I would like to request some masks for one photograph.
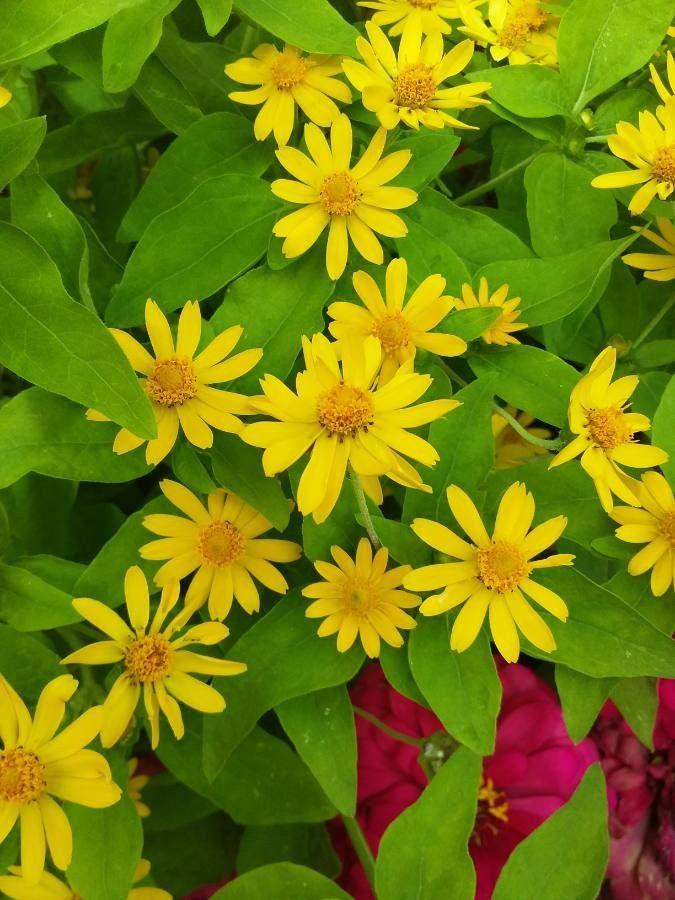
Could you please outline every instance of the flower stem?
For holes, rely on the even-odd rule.
[[[362,830],[358,822],[355,818],[341,815],[342,821],[359,860],[360,861],[370,885],[374,891],[375,881],[375,860]]]
[[[425,741],[411,736],[390,727],[368,711],[357,706],[353,706],[355,713],[370,723],[393,739],[415,747],[419,749],[424,747]]]
[[[368,507],[365,495],[359,479],[358,475],[354,469],[350,467],[350,478],[356,501],[364,523],[365,528],[372,545],[378,550],[381,546],[381,542],[376,532]]]
[[[633,343],[631,349],[633,350],[640,346],[658,324],[668,313],[675,303],[675,293],[673,293],[668,300],[654,317],[653,317]]]
[[[476,199],[490,192],[497,186],[517,172],[524,168],[543,152],[549,149],[548,147],[538,149],[535,153],[520,161],[501,173],[485,182],[481,185],[467,192],[454,200],[455,204],[459,206],[466,205]]]
[[[506,420],[509,424],[519,435],[522,438],[531,444],[548,450],[555,451],[562,447],[562,441],[559,439],[548,439],[540,438],[528,432],[507,410],[493,402],[493,408],[496,413]]]

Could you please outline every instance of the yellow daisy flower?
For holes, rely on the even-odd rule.
[[[34,885],[30,884],[23,876],[21,867],[9,866],[9,874],[0,877],[0,892],[13,900],[82,900],[69,885],[48,872],[44,872],[38,883]],[[172,900],[171,894],[164,890],[154,887],[133,887],[127,896],[127,900]],[[149,861],[141,859],[134,874],[133,883],[138,883],[148,876],[151,866]]]
[[[557,36],[560,17],[549,12],[539,0],[490,0],[486,17],[472,6],[458,0],[459,11],[464,23],[459,29],[483,46],[489,46],[492,58],[499,63],[506,59],[510,65],[536,63],[548,66],[556,66],[558,61],[557,50]]]
[[[666,65],[666,75],[668,83],[668,88],[652,62],[649,66],[651,79],[662,101],[666,104],[672,101],[675,94],[675,60],[672,51],[668,51]]]
[[[657,472],[651,471],[642,475],[639,493],[641,508],[617,506],[612,510],[611,517],[621,525],[616,531],[616,535],[621,541],[648,544],[629,561],[628,570],[631,575],[640,575],[651,569],[651,590],[655,597],[661,597],[672,586],[675,590],[675,496],[664,476]]]
[[[382,126],[388,129],[394,129],[401,121],[417,130],[422,125],[433,128],[442,128],[448,125],[462,129],[472,128],[445,111],[471,108],[490,102],[479,95],[492,86],[489,82],[466,83],[452,87],[441,87],[444,81],[465,69],[473,56],[474,44],[469,40],[464,41],[445,55],[441,32],[433,32],[422,42],[421,32],[415,30],[405,31],[399,45],[398,56],[380,28],[372,22],[367,22],[366,28],[370,42],[361,37],[357,39],[357,48],[366,64],[350,59],[343,60],[343,68],[350,81],[362,94],[362,102],[368,110],[375,112]]]
[[[633,438],[636,433],[649,430],[650,419],[642,414],[625,411],[630,397],[639,383],[639,378],[634,375],[621,377],[611,384],[616,362],[616,348],[608,347],[594,360],[587,374],[582,377],[572,390],[568,411],[569,428],[576,437],[554,457],[549,469],[565,463],[581,454],[581,465],[594,482],[604,509],[610,513],[613,506],[612,493],[632,506],[640,505],[637,490],[640,484],[621,469],[621,465],[640,468],[647,468],[660,465],[668,459],[667,454],[655,446],[636,443]]]
[[[281,250],[285,257],[294,258],[306,252],[316,241],[325,229],[329,227],[326,255],[327,272],[332,279],[338,279],[346,267],[349,238],[363,258],[375,264],[383,263],[383,251],[375,233],[395,238],[402,237],[408,232],[402,219],[390,211],[409,206],[417,200],[417,193],[409,188],[385,186],[407,166],[411,156],[410,150],[398,150],[382,158],[387,131],[379,129],[356,165],[350,168],[352,153],[352,128],[349,119],[343,113],[332,123],[330,147],[320,128],[312,124],[305,125],[305,141],[311,157],[292,147],[281,147],[276,152],[279,162],[298,180],[278,179],[271,184],[272,190],[281,199],[303,206],[280,219],[274,226],[274,234],[285,239]]]
[[[136,774],[139,762],[138,758],[134,757],[128,761],[128,776],[127,792],[134,804],[138,814],[142,818],[147,818],[150,814],[150,809],[142,799],[142,792],[149,782],[151,778],[147,775],[141,774]]]
[[[371,658],[379,657],[381,639],[393,647],[400,647],[404,642],[399,630],[410,630],[416,626],[416,620],[403,610],[419,606],[421,598],[400,589],[405,576],[412,571],[409,565],[400,566],[387,571],[388,551],[383,546],[373,555],[370,541],[363,537],[359,542],[354,560],[339,546],[330,547],[335,564],[319,561],[315,562],[315,568],[324,580],[309,585],[302,590],[303,595],[315,601],[305,610],[309,618],[324,618],[316,633],[321,637],[337,634],[337,649],[341,652],[347,651],[358,637],[367,655]]]
[[[430,443],[407,430],[429,423],[461,405],[455,399],[441,399],[412,406],[425,392],[433,380],[430,376],[414,373],[412,359],[403,364],[383,387],[376,381],[382,360],[382,345],[376,337],[370,335],[361,341],[346,341],[338,345],[329,342],[324,335],[316,334],[311,341],[303,337],[303,350],[306,369],[296,376],[296,394],[274,376],[267,375],[260,381],[265,396],[251,400],[260,412],[278,421],[257,422],[247,426],[240,436],[248,443],[264,449],[263,466],[267,475],[272,476],[288,468],[311,448],[311,456],[300,478],[297,497],[301,515],[312,515],[317,523],[325,521],[339,498],[348,463],[359,478],[364,490],[378,504],[383,501],[378,477],[384,475],[407,487],[429,490],[414,467],[402,457],[407,456],[427,466],[434,466],[440,456]]]
[[[390,26],[389,35],[398,36],[408,31],[421,31],[424,35],[438,32],[446,35],[451,33],[452,27],[447,20],[460,18],[457,0],[358,0],[357,5],[375,11],[371,21],[380,26]],[[471,7],[479,5],[486,0],[466,0]]]
[[[444,590],[421,603],[420,612],[428,616],[441,614],[462,605],[453,625],[450,637],[450,648],[461,653],[474,643],[487,613],[494,644],[507,662],[516,662],[520,651],[519,630],[534,646],[547,653],[557,648],[552,632],[544,620],[531,606],[524,594],[560,621],[566,621],[568,614],[566,605],[559,595],[529,578],[535,569],[572,565],[574,555],[556,554],[540,559],[534,559],[559,538],[568,524],[565,516],[557,516],[530,530],[535,512],[535,500],[522,483],[516,482],[506,490],[500,501],[492,537],[488,533],[474,504],[465,492],[453,485],[448,488],[447,497],[453,516],[470,539],[468,543],[445,526],[429,519],[414,519],[411,528],[422,540],[437,551],[459,561],[429,565],[414,571],[404,579],[404,586],[413,590]]]
[[[146,516],[143,523],[148,530],[163,537],[140,548],[143,559],[168,560],[154,576],[155,583],[161,587],[195,572],[186,595],[186,605],[196,608],[208,601],[209,616],[213,619],[222,620],[228,615],[234,598],[249,615],[260,610],[260,598],[254,579],[276,593],[285,594],[288,588],[286,580],[272,563],[287,563],[299,559],[303,549],[295,542],[259,537],[272,528],[272,523],[255,509],[231,493],[219,488],[208,495],[206,508],[197,496],[185,487],[173,481],[165,480],[160,483],[163,494],[186,516],[155,514]]]
[[[658,109],[656,115],[648,111],[640,111],[638,127],[626,122],[619,122],[616,127],[616,134],[609,137],[608,146],[614,155],[627,161],[635,169],[603,174],[595,177],[591,183],[594,187],[611,189],[635,185],[641,185],[630,201],[629,210],[634,214],[642,214],[657,195],[662,200],[668,200],[675,187],[675,99]]]
[[[502,346],[519,343],[518,339],[513,337],[513,333],[528,328],[526,323],[517,321],[519,314],[520,297],[515,297],[508,299],[509,286],[505,284],[490,295],[487,280],[482,276],[479,283],[478,295],[476,294],[470,284],[466,283],[461,286],[462,298],[453,298],[454,309],[461,310],[482,307],[499,307],[504,311],[481,335],[482,340],[488,344],[496,344]]]
[[[643,270],[645,278],[658,281],[669,281],[675,279],[675,225],[664,217],[657,217],[656,224],[660,235],[649,229],[642,231],[641,235],[666,252],[664,254],[634,253],[625,254],[622,258],[624,263]]]
[[[341,73],[341,58],[332,56],[307,55],[291,45],[285,45],[282,51],[270,44],[261,44],[250,56],[225,66],[225,73],[233,80],[246,85],[259,85],[255,90],[229,93],[230,99],[239,103],[262,107],[255,119],[254,132],[257,140],[264,140],[273,132],[278,145],[287,145],[293,129],[296,105],[313,122],[322,127],[328,127],[340,113],[339,108],[331,97],[346,103],[351,103],[351,92],[347,85],[334,77]]]
[[[123,662],[124,670],[115,681],[103,705],[102,744],[109,748],[119,741],[128,727],[142,694],[150,728],[152,749],[158,747],[160,732],[160,711],[165,715],[176,738],[180,740],[185,732],[178,701],[203,713],[221,713],[226,705],[223,697],[216,689],[194,677],[192,673],[211,676],[230,676],[246,671],[246,664],[197,654],[184,648],[194,644],[214,645],[228,637],[229,629],[221,623],[210,621],[195,625],[176,638],[193,614],[194,608],[186,607],[165,626],[165,620],[178,601],[179,585],[175,581],[163,589],[159,605],[149,628],[150,608],[148,585],[142,570],[134,565],[126,573],[124,589],[130,627],[114,610],[97,600],[86,598],[75,599],[72,604],[79,614],[109,638],[85,646],[61,660],[65,664],[94,665]]]
[[[330,333],[338,340],[362,340],[369,335],[375,335],[381,342],[383,357],[379,380],[382,385],[389,381],[404,362],[415,357],[417,347],[439,355],[451,357],[460,355],[467,350],[466,342],[457,336],[429,330],[445,319],[453,304],[452,299],[443,295],[446,281],[441,275],[431,275],[423,280],[405,303],[408,273],[407,262],[403,259],[394,259],[387,266],[385,300],[374,278],[362,271],[356,272],[352,277],[353,286],[363,305],[337,301],[328,306],[328,314],[334,320],[329,327]]]
[[[548,454],[546,448],[535,445],[526,440],[498,413],[494,413],[491,418],[492,432],[495,442],[495,469],[512,468],[518,466],[535,456]],[[531,425],[536,418],[529,413],[517,411],[514,407],[508,405],[505,410],[510,413],[527,432],[538,438],[547,439],[552,438],[552,433],[549,429]]]
[[[21,866],[25,881],[34,890],[43,873],[47,848],[55,866],[63,871],[70,865],[72,854],[72,831],[66,814],[54,798],[92,808],[103,808],[113,805],[120,799],[121,791],[113,781],[108,763],[102,755],[86,748],[100,733],[103,712],[100,706],[90,708],[57,734],[66,710],[66,705],[77,689],[78,682],[70,674],[57,677],[47,684],[39,697],[33,719],[22,700],[5,678],[0,675],[0,817],[0,845],[19,821],[21,835]]]
[[[179,317],[177,340],[175,344],[167,318],[154,301],[148,299],[145,311],[145,321],[154,356],[129,334],[117,329],[110,329],[133,368],[143,376],[140,381],[152,404],[157,425],[158,436],[148,442],[145,453],[148,464],[157,464],[172,450],[181,428],[190,443],[199,448],[210,448],[213,443],[212,428],[237,434],[243,425],[237,416],[251,413],[247,398],[240,394],[216,389],[212,385],[231,381],[250,371],[262,357],[261,349],[249,349],[226,359],[242,335],[243,329],[239,326],[232,326],[221,333],[195,356],[201,335],[202,320],[198,302],[187,302]],[[134,450],[143,443],[143,439],[122,427],[113,444],[114,453],[122,454]],[[87,418],[96,421],[109,421],[99,411],[87,410]]]
[[[0,86],[0,108],[4,107],[10,102],[12,98],[12,94],[8,89],[1,85]]]

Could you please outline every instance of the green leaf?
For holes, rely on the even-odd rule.
[[[468,80],[472,82],[488,81],[492,85],[489,91],[489,97],[514,114],[527,118],[545,118],[557,115],[567,116],[569,109],[569,104],[564,94],[564,85],[557,71],[543,66],[528,65],[524,66],[506,66],[467,73]]]
[[[416,287],[430,274],[440,274],[446,279],[447,285],[446,289],[448,294],[459,295],[462,284],[470,280],[470,274],[464,262],[446,240],[438,235],[438,231],[425,221],[418,221],[404,214],[403,218],[408,229],[406,236],[397,241],[398,254],[408,262],[410,287]]]
[[[151,222],[138,243],[127,265],[122,282],[118,287],[107,310],[107,318],[111,324],[123,327],[142,323],[146,298],[151,295],[166,313],[183,305],[188,298],[202,299],[211,295],[254,263],[266,250],[271,228],[279,207],[266,182],[248,175],[222,175],[202,183],[178,205],[161,214]]]
[[[0,617],[18,631],[42,631],[70,624],[81,619],[71,604],[71,595],[48,583],[19,564],[9,566],[0,562]]]
[[[455,135],[450,129],[444,129],[440,131],[420,131],[408,137],[398,139],[390,148],[393,151],[409,149],[412,154],[411,160],[397,180],[397,185],[411,188],[419,192],[442,172],[449,163],[458,147],[460,142],[459,136]]]
[[[202,113],[195,97],[168,68],[158,56],[153,54],[147,60],[138,76],[133,89],[136,96],[148,109],[156,119],[170,131],[180,134],[201,119]]]
[[[440,331],[458,336],[469,342],[479,337],[495,320],[501,316],[500,310],[493,307],[479,307],[452,311],[436,328]]]
[[[347,690],[342,684],[289,699],[276,707],[277,714],[286,733],[330,800],[343,815],[354,816],[356,807],[356,785],[357,779],[356,756],[357,750],[354,716]]]
[[[617,91],[608,96],[596,109],[594,115],[594,121],[596,132],[601,135],[609,134],[615,131],[618,121],[624,121],[637,123],[638,117],[640,112],[651,107],[655,104],[656,96],[654,92],[643,87],[639,88],[629,88]]]
[[[387,829],[381,841],[376,866],[376,893],[379,900],[447,900],[450,884],[453,900],[473,900],[476,878],[467,847],[475,823],[476,799],[482,760],[468,749],[460,748],[442,766],[416,802],[405,810]]]
[[[0,624],[0,670],[28,705],[36,701],[41,691],[48,681],[64,673],[58,656],[41,641],[35,637],[17,631],[8,625]]]
[[[308,824],[301,823],[263,827],[248,827],[242,836],[236,860],[236,870],[239,877],[249,871],[274,863],[287,862],[306,866],[331,878],[336,877],[340,870],[341,864],[333,849],[325,827],[320,824]]]
[[[661,467],[665,476],[675,482],[675,429],[672,428],[675,421],[675,374],[670,380],[662,396],[658,407],[653,417],[651,433],[652,443],[669,453],[669,459]]]
[[[19,121],[0,130],[0,191],[27,167],[37,153],[45,137],[46,131],[46,117],[37,117]]]
[[[207,494],[214,491],[217,487],[198,452],[189,442],[183,442],[178,444],[172,452],[170,460],[172,469],[177,480],[197,493]]]
[[[428,706],[427,702],[416,683],[412,674],[409,663],[407,648],[393,648],[383,643],[380,652],[380,662],[387,681],[399,693],[424,707]]]
[[[290,863],[283,862],[259,868],[238,877],[213,895],[213,900],[259,900],[263,897],[267,900],[287,900],[291,897],[295,900],[351,900],[350,896],[325,876],[308,868]]]
[[[388,551],[391,558],[402,565],[410,565],[414,567],[425,565],[429,563],[431,553],[430,548],[417,537],[407,524],[393,520],[383,518],[379,515],[370,515],[376,533],[382,544]],[[356,519],[365,527],[360,513]]]
[[[6,223],[0,223],[0,361],[18,375],[44,388],[96,409],[141,437],[153,437],[157,431],[151,405],[129,363],[111,334],[94,314],[73,300],[64,289],[58,270],[39,244],[19,229]]]
[[[671,339],[663,339],[650,341],[640,345],[632,354],[636,364],[641,368],[649,369],[669,365],[675,361],[675,340]]]
[[[577,743],[586,737],[593,725],[601,708],[609,696],[615,682],[614,678],[592,678],[558,663],[555,667],[555,681],[561,703],[565,724],[572,740]]]
[[[350,56],[355,55],[355,41],[357,33],[326,0],[303,0],[302,15],[298,15],[298,6],[293,0],[237,0],[236,5],[238,11],[277,37],[306,51],[322,54],[344,54]]]
[[[207,32],[210,36],[214,36],[220,32],[227,22],[232,12],[232,8],[233,4],[232,0],[197,0],[199,6],[201,10]]]
[[[617,683],[611,695],[625,720],[643,744],[653,750],[653,735],[658,709],[658,683],[656,679],[643,677],[622,679]]]
[[[114,14],[107,25],[102,51],[103,65],[103,85],[106,92],[115,93],[126,90],[134,84],[144,63],[156,48],[161,38],[164,19],[178,4],[180,0],[144,0]]]

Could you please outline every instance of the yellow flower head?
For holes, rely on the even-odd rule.
[[[111,331],[133,368],[143,376],[140,381],[152,404],[159,434],[146,445],[147,464],[158,464],[173,449],[180,427],[190,443],[199,448],[210,448],[213,442],[212,428],[237,434],[243,425],[237,416],[251,412],[247,398],[240,394],[218,390],[211,385],[231,381],[250,371],[262,357],[261,349],[249,349],[226,359],[242,335],[243,329],[239,326],[232,326],[221,333],[195,357],[201,334],[202,320],[198,302],[187,302],[179,317],[177,340],[175,344],[167,318],[154,301],[148,299],[145,312],[145,321],[154,356],[129,334],[116,328]],[[144,441],[123,427],[113,443],[113,450],[120,455],[138,448]],[[107,421],[106,417],[94,410],[88,410],[87,418],[97,421]]]
[[[581,454],[581,465],[594,482],[604,509],[610,513],[613,506],[612,494],[634,506],[639,505],[637,490],[640,484],[621,469],[621,465],[644,468],[660,465],[668,459],[667,454],[659,448],[634,442],[634,434],[650,429],[650,419],[645,415],[626,411],[629,399],[640,381],[636,375],[625,376],[612,383],[616,360],[616,349],[608,346],[593,362],[588,373],[581,378],[572,391],[568,411],[568,420],[571,432],[577,436],[553,458],[549,468],[563,464]]]
[[[536,63],[548,66],[556,66],[558,61],[557,50],[557,36],[560,17],[549,12],[539,0],[490,0],[486,17],[471,5],[458,0],[459,11],[465,24],[458,28],[482,46],[489,46],[491,55],[495,61],[501,62],[505,59],[512,65]]]
[[[563,623],[568,615],[566,604],[556,593],[532,580],[529,575],[536,569],[571,565],[575,556],[568,554],[556,554],[540,559],[534,559],[558,539],[566,527],[567,519],[563,515],[550,519],[530,530],[535,512],[535,501],[523,484],[516,482],[507,489],[499,504],[493,535],[489,536],[474,504],[465,492],[453,485],[447,491],[449,505],[455,519],[470,539],[470,544],[442,524],[426,519],[415,519],[411,528],[426,543],[441,553],[461,561],[429,565],[414,571],[404,579],[404,586],[413,590],[444,590],[421,603],[420,612],[425,615],[437,615],[462,605],[453,625],[450,640],[450,648],[461,653],[474,643],[488,612],[492,637],[499,651],[507,662],[517,662],[520,649],[518,630],[535,646],[547,653],[557,648],[552,632],[542,617],[533,609],[525,595]]]
[[[675,590],[675,500],[672,489],[661,473],[651,471],[643,474],[639,491],[640,508],[616,506],[611,513],[612,518],[621,525],[616,531],[617,538],[630,543],[648,544],[629,561],[628,570],[631,575],[640,575],[651,569],[651,592],[659,598],[672,586]]]
[[[15,866],[10,866],[8,875],[0,876],[0,892],[13,900],[80,900],[79,896],[73,891],[69,885],[48,872],[44,872],[37,884],[32,885],[24,877],[21,867]],[[144,887],[140,888],[132,888],[127,896],[127,900],[172,900],[171,895],[166,891],[153,887]],[[136,884],[146,878],[151,870],[150,861],[141,859],[134,874],[133,883]]]
[[[375,11],[371,21],[380,26],[390,26],[389,35],[398,36],[410,31],[419,31],[424,34],[440,33],[446,35],[451,33],[452,27],[447,20],[460,18],[457,0],[358,0],[358,5]],[[467,0],[467,4],[472,8],[486,1],[484,0]]]
[[[186,607],[165,626],[165,620],[178,601],[179,585],[174,581],[163,589],[159,605],[150,625],[150,606],[148,585],[142,570],[135,565],[127,570],[124,587],[129,626],[114,610],[97,600],[84,598],[74,600],[73,605],[79,614],[106,635],[108,639],[84,646],[61,661],[65,664],[97,665],[122,662],[124,670],[115,681],[103,705],[102,741],[104,748],[116,744],[127,730],[142,694],[150,727],[152,748],[158,747],[160,733],[159,711],[165,715],[176,738],[181,739],[185,731],[178,701],[205,713],[220,713],[225,707],[225,700],[217,690],[194,677],[192,673],[211,676],[238,675],[246,670],[245,664],[197,654],[184,648],[194,644],[214,645],[228,637],[229,629],[221,623],[211,621],[192,626],[180,636],[175,635],[184,628],[194,611],[194,607]]]
[[[668,200],[675,187],[675,97],[666,104],[657,108],[656,115],[648,111],[640,112],[638,127],[626,122],[619,122],[616,127],[616,134],[609,137],[608,146],[614,155],[627,161],[634,169],[598,175],[591,182],[594,187],[611,189],[637,185],[641,185],[630,201],[629,210],[634,214],[642,214],[657,195],[662,200]]]
[[[427,489],[415,468],[402,457],[406,456],[432,467],[440,456],[426,440],[406,430],[434,421],[459,405],[454,399],[442,399],[412,406],[425,392],[432,382],[431,376],[413,373],[412,359],[405,362],[383,387],[377,381],[382,359],[382,345],[374,335],[359,341],[345,341],[339,345],[341,363],[338,358],[338,347],[321,334],[302,339],[306,370],[297,374],[295,394],[275,376],[268,375],[260,382],[265,396],[251,400],[259,411],[278,421],[253,423],[244,429],[241,437],[252,445],[264,448],[263,465],[267,475],[272,476],[286,469],[311,448],[311,456],[298,484],[298,507],[303,515],[313,514],[316,523],[325,521],[339,497],[348,463],[360,479],[363,487],[376,504],[382,501],[378,477],[384,475],[407,487]]]
[[[399,629],[409,630],[415,627],[416,621],[403,610],[419,606],[421,598],[400,589],[404,578],[412,570],[408,564],[387,570],[388,552],[383,546],[373,556],[371,544],[366,538],[361,538],[354,560],[338,546],[331,547],[331,554],[336,564],[318,561],[314,565],[324,580],[303,588],[303,595],[315,601],[307,608],[306,615],[311,618],[324,618],[316,633],[321,637],[337,634],[337,649],[343,653],[352,646],[358,636],[367,655],[372,658],[380,656],[380,638],[393,648],[404,645]]]
[[[89,709],[57,734],[66,710],[66,705],[77,689],[78,682],[70,674],[57,677],[47,684],[39,697],[33,719],[22,699],[0,674],[0,845],[19,820],[21,834],[21,864],[24,881],[31,886],[36,886],[43,874],[47,848],[56,867],[64,871],[70,865],[72,854],[72,832],[66,814],[54,798],[92,808],[105,808],[120,800],[121,791],[113,781],[108,763],[100,753],[83,749],[99,735],[102,723],[102,708],[98,706]]]
[[[279,220],[274,227],[274,234],[285,239],[281,250],[285,257],[294,258],[306,252],[316,241],[325,229],[329,227],[326,255],[327,272],[332,279],[338,279],[346,267],[349,238],[363,258],[375,264],[383,263],[383,251],[375,233],[391,237],[403,237],[408,231],[402,219],[390,210],[408,207],[417,200],[417,193],[409,188],[385,186],[407,166],[411,156],[409,149],[396,151],[382,158],[387,132],[379,128],[359,161],[351,169],[352,145],[352,128],[349,120],[343,113],[331,125],[330,145],[318,127],[312,124],[305,125],[305,141],[311,157],[292,147],[282,147],[277,150],[277,157],[284,168],[298,180],[278,179],[272,183],[272,190],[279,198],[303,206]]]
[[[397,56],[383,32],[376,24],[369,22],[366,27],[370,42],[362,38],[357,38],[357,47],[366,65],[354,60],[344,59],[343,68],[350,81],[361,92],[364,106],[375,113],[383,127],[393,130],[400,121],[416,129],[422,125],[433,128],[442,128],[448,125],[459,128],[472,128],[445,111],[471,108],[490,102],[479,95],[492,86],[489,82],[470,83],[444,88],[441,84],[448,78],[456,75],[469,65],[475,47],[471,40],[464,41],[444,55],[443,37],[438,31],[431,34],[422,42],[420,31],[406,30],[400,42]]]
[[[513,337],[513,333],[528,328],[526,323],[517,321],[520,313],[518,307],[521,301],[520,297],[508,298],[509,285],[504,284],[491,295],[485,277],[481,277],[477,296],[470,284],[462,284],[462,298],[453,298],[454,308],[460,310],[482,307],[499,307],[504,311],[480,336],[486,344],[496,344],[502,346],[519,343],[518,339]]]
[[[491,421],[492,425],[492,431],[495,442],[495,469],[515,468],[535,456],[548,454],[546,448],[535,445],[526,440],[498,413],[493,413]],[[535,417],[525,412],[518,412],[512,405],[505,408],[528,433],[538,438],[546,439],[551,438],[552,434],[550,430],[537,426],[532,426]]]
[[[624,263],[643,270],[645,278],[657,281],[669,281],[675,279],[675,225],[664,217],[657,217],[656,224],[660,235],[649,229],[642,231],[642,235],[658,247],[664,250],[664,254],[654,253],[629,253],[622,257]]]
[[[654,66],[651,62],[649,68],[650,70],[651,80],[655,87],[659,96],[664,104],[671,102],[675,93],[675,60],[672,51],[668,51],[667,56],[666,71],[666,75],[668,83],[668,88]]]
[[[362,340],[369,335],[375,335],[381,342],[383,358],[379,384],[385,384],[404,362],[415,357],[417,347],[439,355],[451,357],[460,355],[467,350],[466,342],[459,337],[430,330],[445,318],[453,305],[452,299],[443,295],[446,282],[441,275],[431,275],[423,280],[406,303],[405,299],[407,284],[408,268],[405,259],[394,259],[387,266],[385,300],[373,278],[364,271],[356,272],[352,279],[354,288],[364,306],[346,302],[334,302],[328,308],[328,313],[334,321],[329,326],[330,333],[338,340]]]
[[[346,103],[351,103],[351,92],[347,85],[334,77],[341,72],[341,59],[337,57],[302,54],[297,48],[287,45],[280,51],[270,44],[261,44],[253,53],[253,57],[243,58],[225,67],[225,72],[232,80],[248,85],[259,85],[254,90],[233,92],[229,96],[233,101],[254,106],[263,105],[254,122],[254,132],[257,140],[264,140],[273,132],[278,145],[286,145],[293,130],[296,105],[313,122],[322,127],[328,127],[339,114],[339,108],[331,97]]]
[[[128,761],[128,776],[127,792],[134,804],[138,814],[141,818],[145,818],[149,816],[151,811],[147,804],[142,801],[142,792],[149,782],[151,778],[147,775],[141,774],[136,774],[139,762],[138,758],[134,757]]]
[[[4,107],[10,102],[12,98],[12,94],[8,89],[1,85],[0,86],[0,108]]]
[[[272,523],[252,507],[234,495],[219,488],[208,495],[207,507],[187,488],[173,481],[164,480],[159,485],[166,496],[185,516],[155,514],[146,516],[143,523],[146,528],[162,538],[142,547],[139,552],[144,559],[168,560],[155,575],[155,584],[162,586],[195,572],[186,596],[186,604],[194,608],[208,601],[209,616],[221,621],[228,615],[234,598],[248,614],[259,611],[260,600],[254,579],[276,593],[283,594],[289,589],[286,580],[272,563],[291,562],[300,558],[303,549],[297,544],[286,540],[263,539],[259,536],[272,529]]]

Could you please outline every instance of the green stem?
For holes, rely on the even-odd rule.
[[[508,422],[511,427],[526,441],[535,446],[541,447],[552,451],[556,451],[562,447],[562,442],[558,439],[548,439],[540,438],[530,433],[518,422],[516,418],[510,415],[507,410],[493,402],[493,408],[495,412]]]
[[[381,548],[381,543],[374,526],[367,504],[366,498],[358,476],[354,469],[350,467],[350,478],[356,501],[360,512],[369,538],[373,546],[377,549]]]
[[[436,177],[434,180],[435,185],[439,188],[440,191],[446,195],[449,199],[453,200],[453,196],[451,192],[440,177]]]
[[[359,716],[372,724],[393,739],[402,742],[420,749],[424,746],[424,741],[413,737],[390,727],[368,711],[354,705],[353,709]]]
[[[342,815],[341,817],[344,825],[353,847],[368,879],[369,884],[374,890],[375,882],[375,860],[362,830],[359,824],[355,818]]]
[[[640,346],[658,324],[668,313],[675,303],[675,292],[654,317],[650,321],[632,344],[632,350]]]
[[[525,167],[543,152],[551,148],[546,147],[538,150],[533,154],[517,163],[481,185],[467,192],[454,200],[455,204],[459,206],[465,205],[493,190],[494,188]]]

